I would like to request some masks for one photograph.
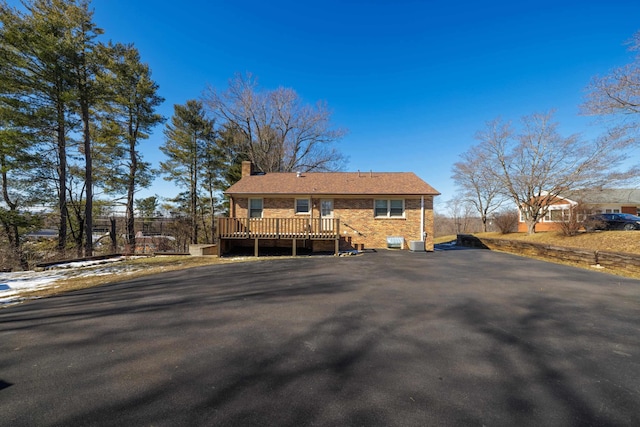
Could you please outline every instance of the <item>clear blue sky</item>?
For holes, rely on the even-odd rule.
[[[92,0],[97,25],[105,30],[105,38],[120,42],[133,42],[141,52],[143,61],[148,62],[166,100],[160,112],[170,118],[174,105],[200,96],[207,84],[223,90],[235,72],[252,72],[263,88],[292,87],[310,104],[324,99],[333,111],[334,126],[348,128],[350,133],[340,142],[340,150],[349,157],[348,171],[413,171],[442,193],[435,208],[443,211],[445,202],[456,195],[450,172],[459,155],[475,142],[474,133],[484,127],[484,123],[499,116],[516,121],[523,115],[555,109],[562,133],[595,132],[590,118],[579,117],[579,107],[590,79],[632,59],[624,44],[640,27],[640,0],[565,1],[451,1],[363,0],[322,1],[256,0],[235,1],[203,0]],[[156,164],[163,158],[157,147],[164,141],[161,126],[145,144],[145,159]],[[174,196],[178,191],[159,177],[153,187],[139,195]]]

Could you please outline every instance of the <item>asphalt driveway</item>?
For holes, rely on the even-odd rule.
[[[138,425],[283,426],[562,425],[640,425],[640,282],[485,250],[465,250],[427,253],[384,251],[346,258],[310,257],[213,266],[169,273],[73,293],[0,310],[0,425]]]

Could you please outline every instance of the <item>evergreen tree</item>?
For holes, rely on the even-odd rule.
[[[26,13],[10,7],[4,1],[0,6],[0,52],[5,61],[7,82],[1,95],[6,101],[28,104],[25,116],[29,119],[23,126],[39,133],[43,144],[39,150],[42,157],[40,176],[56,190],[59,213],[59,250],[64,251],[67,239],[67,227],[70,221],[68,204],[70,172],[69,158],[82,156],[86,197],[81,221],[86,228],[86,239],[85,250],[89,256],[92,251],[92,203],[93,199],[91,129],[92,115],[103,92],[95,80],[102,66],[96,54],[98,44],[96,39],[102,32],[93,22],[88,0],[33,0],[23,2]],[[75,131],[80,131],[82,142],[79,147],[74,147],[68,135],[73,135]],[[77,156],[72,155],[73,148],[77,149]]]
[[[60,10],[70,19],[70,31],[73,53],[73,88],[75,92],[75,102],[82,126],[82,150],[85,160],[84,170],[85,178],[85,209],[84,213],[85,221],[85,256],[91,256],[93,252],[93,186],[92,139],[91,132],[93,115],[96,105],[104,92],[97,81],[97,75],[101,73],[104,67],[97,52],[97,45],[96,37],[104,32],[93,23],[93,13],[89,9],[89,0],[80,0],[78,4],[75,0],[59,3]]]
[[[6,79],[0,95],[5,102],[15,106],[20,103],[26,106],[24,111],[26,120],[22,126],[40,134],[43,142],[52,148],[42,147],[40,151],[43,155],[40,172],[41,184],[51,184],[57,195],[57,202],[59,214],[59,229],[58,248],[61,252],[65,250],[67,238],[68,208],[67,203],[67,161],[68,155],[67,136],[74,128],[76,124],[72,116],[71,100],[73,99],[73,44],[70,35],[73,26],[62,7],[68,3],[60,0],[38,0],[31,2],[25,2],[26,13],[10,7],[4,1],[0,6],[0,55],[3,59],[2,73]]]
[[[207,152],[212,150],[211,146],[215,142],[214,121],[206,117],[202,103],[194,100],[190,100],[184,105],[174,105],[174,114],[164,131],[165,137],[165,144],[159,148],[167,156],[168,160],[160,163],[161,172],[168,176],[163,179],[172,181],[178,186],[187,189],[189,204],[189,214],[191,225],[191,243],[198,243],[198,214],[199,190],[203,176],[203,172],[207,165]]]
[[[0,190],[4,204],[0,205],[0,224],[8,241],[12,256],[23,270],[30,268],[22,248],[23,235],[39,224],[40,217],[29,214],[24,208],[34,200],[32,196],[37,193],[33,189],[35,181],[29,179],[29,170],[33,166],[35,158],[30,148],[35,136],[23,131],[21,123],[24,119],[23,111],[15,106],[4,105],[0,100]],[[0,86],[5,81],[0,78]]]
[[[102,77],[104,85],[110,89],[110,101],[107,107],[107,113],[102,119],[99,131],[99,149],[97,155],[101,164],[103,184],[108,193],[126,194],[126,239],[130,248],[135,243],[134,212],[134,197],[137,190],[148,187],[152,182],[151,165],[143,160],[139,148],[140,142],[148,138],[153,127],[163,122],[164,118],[155,112],[164,100],[158,93],[158,85],[152,80],[149,66],[141,62],[140,55],[137,49],[131,45],[111,44],[102,51],[109,69]]]

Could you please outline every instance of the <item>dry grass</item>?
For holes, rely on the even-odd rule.
[[[517,240],[554,246],[567,247],[591,250],[627,253],[640,255],[640,232],[636,231],[601,231],[603,232],[585,233],[581,233],[575,236],[565,236],[558,232],[541,232],[530,235],[523,233],[511,233],[507,234],[495,233],[476,233],[474,236],[490,238]],[[640,279],[640,274],[623,269],[609,268],[605,272],[612,274],[636,279]],[[593,268],[574,262],[530,256],[540,260],[589,269]]]
[[[446,235],[444,236],[439,236],[434,238],[434,244],[438,244],[451,242],[456,240],[458,236],[454,235]]]
[[[640,232],[636,231],[602,231],[604,232],[585,233],[581,233],[575,236],[565,236],[557,232],[541,232],[530,235],[523,233],[511,233],[507,234],[493,233],[479,233],[473,234],[479,237],[496,238],[502,239],[517,240],[556,246],[569,247],[602,251],[618,252],[640,254]]]
[[[497,232],[479,233],[473,233],[478,237],[512,240],[516,240],[553,246],[576,248],[597,251],[619,252],[640,255],[640,231],[604,231],[589,233],[584,232],[574,236],[566,236],[559,232],[539,232],[532,235],[525,233],[514,233],[502,234]],[[579,263],[526,255],[533,258],[582,268],[592,268]],[[640,274],[625,270],[609,269],[605,272],[622,276],[640,279]],[[456,239],[456,235],[448,235],[434,239],[435,243],[446,243]]]

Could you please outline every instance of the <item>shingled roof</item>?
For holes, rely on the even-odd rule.
[[[277,173],[255,174],[246,176],[226,190],[226,194],[234,196],[241,195],[379,195],[401,196],[414,195],[439,195],[440,193],[412,172],[310,172],[301,174],[293,173]]]
[[[636,189],[589,189],[587,190],[580,190],[568,191],[562,194],[562,196],[574,201],[579,201],[584,203],[599,204],[623,204],[640,205],[640,190]]]

